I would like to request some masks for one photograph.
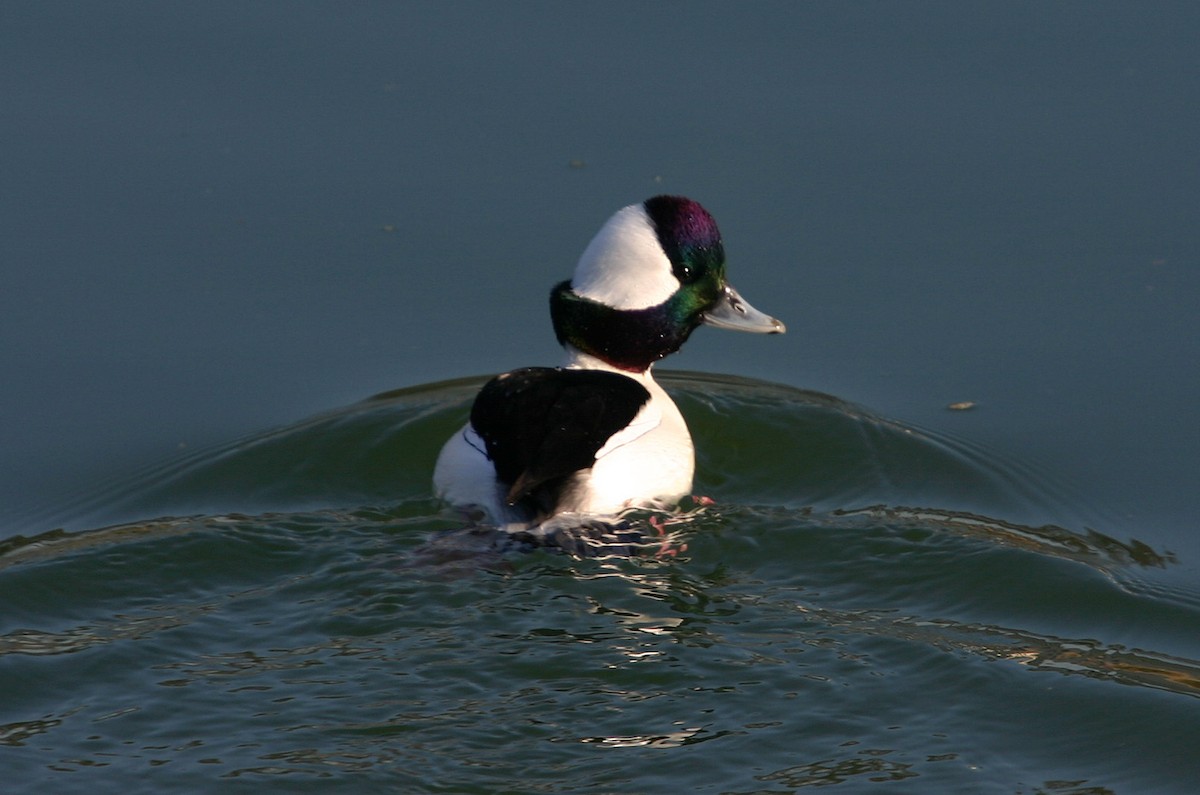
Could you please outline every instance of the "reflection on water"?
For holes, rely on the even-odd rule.
[[[774,783],[793,788],[839,784],[861,777],[873,784],[913,778],[919,775],[910,764],[887,759],[887,755],[893,754],[893,749],[855,749],[848,752],[847,756],[839,759],[819,761],[787,768],[757,777],[760,781]],[[951,761],[957,757],[952,754],[929,759],[929,761]]]
[[[1170,552],[1159,553],[1135,538],[1126,543],[1091,529],[1075,532],[1053,524],[1031,527],[966,512],[886,506],[881,505],[832,512],[832,517],[866,518],[873,522],[883,521],[889,524],[927,528],[985,538],[995,543],[1011,545],[1040,553],[1076,560],[1100,567],[1107,565],[1136,565],[1162,568],[1177,561]]]
[[[1139,685],[1200,696],[1200,662],[1086,639],[1063,639],[1005,627],[963,623],[940,618],[899,615],[890,609],[849,611],[796,605],[807,620],[857,632],[899,638],[991,658],[1016,661],[1037,670],[1094,677],[1130,685]],[[974,514],[876,506],[821,514],[800,510],[789,521],[785,514],[773,517],[783,531],[797,524],[850,534],[883,521],[895,528],[919,528],[927,532],[948,533],[1104,568],[1132,565],[1162,567],[1173,560],[1138,543],[1126,544],[1094,531],[1076,533],[1057,526],[1026,527]],[[725,578],[715,574],[696,580],[671,569],[629,570],[602,562],[601,570],[574,574],[581,581],[615,578],[633,586],[637,595],[664,603],[670,617],[613,609],[594,602],[592,612],[612,616],[635,640],[642,634],[672,637],[676,642],[709,644],[717,643],[694,618],[731,617],[741,609],[740,599],[722,592]],[[80,533],[50,532],[40,537],[9,539],[0,553],[0,568],[33,563],[51,564],[60,556],[224,527],[234,530],[257,524],[276,526],[347,522],[361,529],[361,518],[332,512],[324,516],[242,516],[190,518],[121,526]],[[139,615],[116,614],[92,623],[53,632],[25,628],[0,636],[0,655],[54,655],[72,653],[119,641],[134,641],[184,626],[198,616],[222,609],[219,603],[200,604],[159,604]],[[496,534],[485,527],[439,533],[384,568],[441,577],[449,566],[460,575],[495,570]],[[248,652],[206,657],[204,663],[169,664],[159,670],[180,670],[186,677],[159,681],[164,686],[183,686],[199,678],[308,667],[313,652],[355,653],[344,639],[298,649],[277,649],[269,656]],[[651,661],[663,652],[612,641],[624,636],[537,629],[529,635],[574,644],[607,641],[630,662]],[[674,742],[702,730],[696,729],[657,738],[591,738],[589,742],[661,744]],[[443,554],[437,539],[466,537],[480,546],[453,544],[454,555]],[[519,555],[519,548],[508,545],[500,552]],[[466,553],[470,549],[482,554],[476,559]],[[568,563],[559,573],[571,574]]]
[[[1200,661],[1175,657],[1088,639],[1063,639],[1009,628],[979,624],[967,624],[945,619],[898,615],[893,611],[844,611],[798,606],[797,610],[807,618],[840,629],[913,641],[948,651],[961,651],[982,657],[1017,662],[1034,670],[1096,678],[1121,684],[1156,688],[1194,697],[1200,696]]]
[[[1200,604],[1153,580],[1174,556],[1079,524],[1050,493],[1042,522],[1020,522],[997,511],[1032,512],[1042,495],[1036,482],[1008,488],[1022,469],[829,398],[756,382],[672,377],[702,452],[701,499],[677,515],[638,511],[627,516],[620,545],[588,557],[512,541],[462,519],[428,498],[430,462],[444,436],[461,422],[472,381],[392,394],[200,455],[89,498],[85,511],[99,513],[107,502],[165,518],[7,539],[0,548],[0,655],[1,749],[20,748],[19,772],[171,769],[180,787],[205,790],[215,777],[253,781],[374,777],[391,789],[421,791],[436,769],[444,782],[528,781],[528,788],[667,791],[719,785],[726,792],[778,791],[839,783],[917,780],[923,790],[960,791],[983,780],[1001,791],[1020,791],[1006,770],[1015,757],[1042,782],[1077,782],[1081,793],[1126,769],[1100,749],[1134,741],[1141,766],[1164,764],[1196,724],[1191,701],[1200,691],[1194,629]],[[1016,733],[998,730],[991,716],[1013,715],[1014,703],[1048,716]],[[1138,727],[1136,736],[1091,714],[1109,703]],[[179,513],[225,501],[266,511]]]

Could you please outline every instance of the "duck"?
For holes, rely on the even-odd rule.
[[[443,445],[434,469],[434,492],[444,502],[472,511],[491,526],[515,533],[617,517],[633,509],[669,510],[691,493],[695,466],[694,446],[686,423],[676,404],[652,376],[654,364],[679,349],[700,325],[763,334],[784,334],[784,323],[754,308],[727,282],[724,245],[715,220],[698,202],[681,196],[660,195],[620,209],[605,222],[581,254],[571,279],[555,285],[550,292],[550,316],[564,359],[559,367],[527,367],[499,374],[483,385],[473,401],[468,422]]]

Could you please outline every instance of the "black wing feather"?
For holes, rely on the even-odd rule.
[[[543,510],[552,510],[555,495],[545,494],[546,489],[556,490],[567,476],[593,466],[597,452],[613,434],[628,425],[650,398],[648,390],[632,378],[606,371],[547,368],[525,368],[500,375],[488,382],[479,393],[471,410],[471,425],[484,442],[499,480],[509,487],[507,501],[512,506],[531,498]]]

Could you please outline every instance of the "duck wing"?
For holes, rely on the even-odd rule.
[[[592,467],[599,453],[613,448],[610,439],[620,445],[654,427],[644,422],[625,430],[651,398],[648,390],[634,379],[610,371],[551,368],[525,368],[496,376],[481,389],[472,407],[470,424],[484,443],[499,480],[509,487],[505,500],[514,506],[544,487],[560,485],[565,477]]]

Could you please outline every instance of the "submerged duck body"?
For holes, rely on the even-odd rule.
[[[614,213],[585,250],[571,279],[552,288],[550,303],[554,330],[567,355],[562,368],[532,367],[501,374],[483,386],[472,407],[470,421],[444,445],[435,469],[434,484],[438,496],[453,504],[481,508],[491,521],[509,530],[525,530],[554,519],[556,523],[610,517],[633,507],[670,507],[691,491],[695,449],[678,407],[652,377],[651,365],[678,349],[699,324],[763,333],[783,333],[784,324],[754,309],[726,282],[723,244],[714,219],[697,202],[678,196],[658,196]]]

